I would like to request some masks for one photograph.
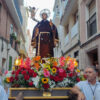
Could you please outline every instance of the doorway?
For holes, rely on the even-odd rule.
[[[90,65],[96,66],[98,63],[98,48],[92,50],[88,52],[87,51],[88,58],[88,62],[89,60]]]

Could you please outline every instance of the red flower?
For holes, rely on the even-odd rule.
[[[13,82],[14,80],[14,78],[12,77],[10,77],[10,82]]]
[[[29,86],[33,86],[33,82],[29,82]]]
[[[74,72],[74,76],[77,76],[77,74],[78,73]]]
[[[52,75],[50,75],[50,79],[53,80],[54,78],[54,76]]]
[[[69,73],[69,77],[73,77],[73,73]]]
[[[65,79],[67,76],[67,74],[65,72],[64,75]]]
[[[79,76],[78,78],[77,76],[76,81],[79,82],[80,80]]]
[[[67,77],[67,75],[65,71],[65,69],[63,72],[59,72],[59,76],[62,77]]]
[[[33,74],[33,77],[36,77],[37,75],[37,73],[35,71]]]
[[[58,82],[59,80],[59,76],[55,76],[54,79],[55,82]]]
[[[63,81],[64,77],[59,77],[59,81]]]
[[[16,76],[18,76],[20,71],[18,71],[20,70],[16,71]]]
[[[21,74],[26,75],[28,73],[26,71],[22,71]]]
[[[15,74],[15,71],[13,71],[12,74]]]
[[[29,76],[33,76],[34,71],[33,70],[29,70]]]
[[[59,76],[63,77],[64,75],[64,74],[59,72]]]
[[[29,80],[29,75],[25,75],[24,78],[26,81]]]
[[[15,76],[15,80],[18,80],[18,78],[19,77]]]
[[[49,84],[43,84],[43,87],[44,89],[48,89],[50,87]]]
[[[70,69],[68,68],[65,69],[68,71],[70,71]]]

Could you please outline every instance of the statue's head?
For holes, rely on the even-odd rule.
[[[49,17],[48,16],[47,13],[43,13],[42,15],[42,19],[45,20]]]
[[[50,11],[47,9],[43,9],[40,13],[40,17],[44,20],[46,20],[50,15]]]

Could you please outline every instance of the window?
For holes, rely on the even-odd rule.
[[[13,69],[12,68],[12,56],[9,56],[9,70]]]
[[[74,58],[77,58],[79,54],[79,51],[75,51],[77,52],[74,52]]]
[[[88,38],[92,36],[96,33],[97,33],[97,28],[96,15],[96,1],[94,0],[92,0],[88,6],[89,14],[89,20],[87,22],[87,30]]]
[[[12,47],[13,44],[13,38],[10,34],[10,43]]]

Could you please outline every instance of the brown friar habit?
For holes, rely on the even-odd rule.
[[[51,26],[50,27],[50,22],[47,20],[42,20],[42,21],[38,23],[35,27],[33,31],[32,39],[32,43],[33,41],[36,45],[36,56],[41,56],[42,58],[47,57],[53,57],[54,56],[53,51],[54,46],[55,48],[54,43],[55,42],[53,41],[58,40],[58,34],[56,26],[54,24]],[[36,28],[40,29],[39,30],[38,35],[36,32]]]

